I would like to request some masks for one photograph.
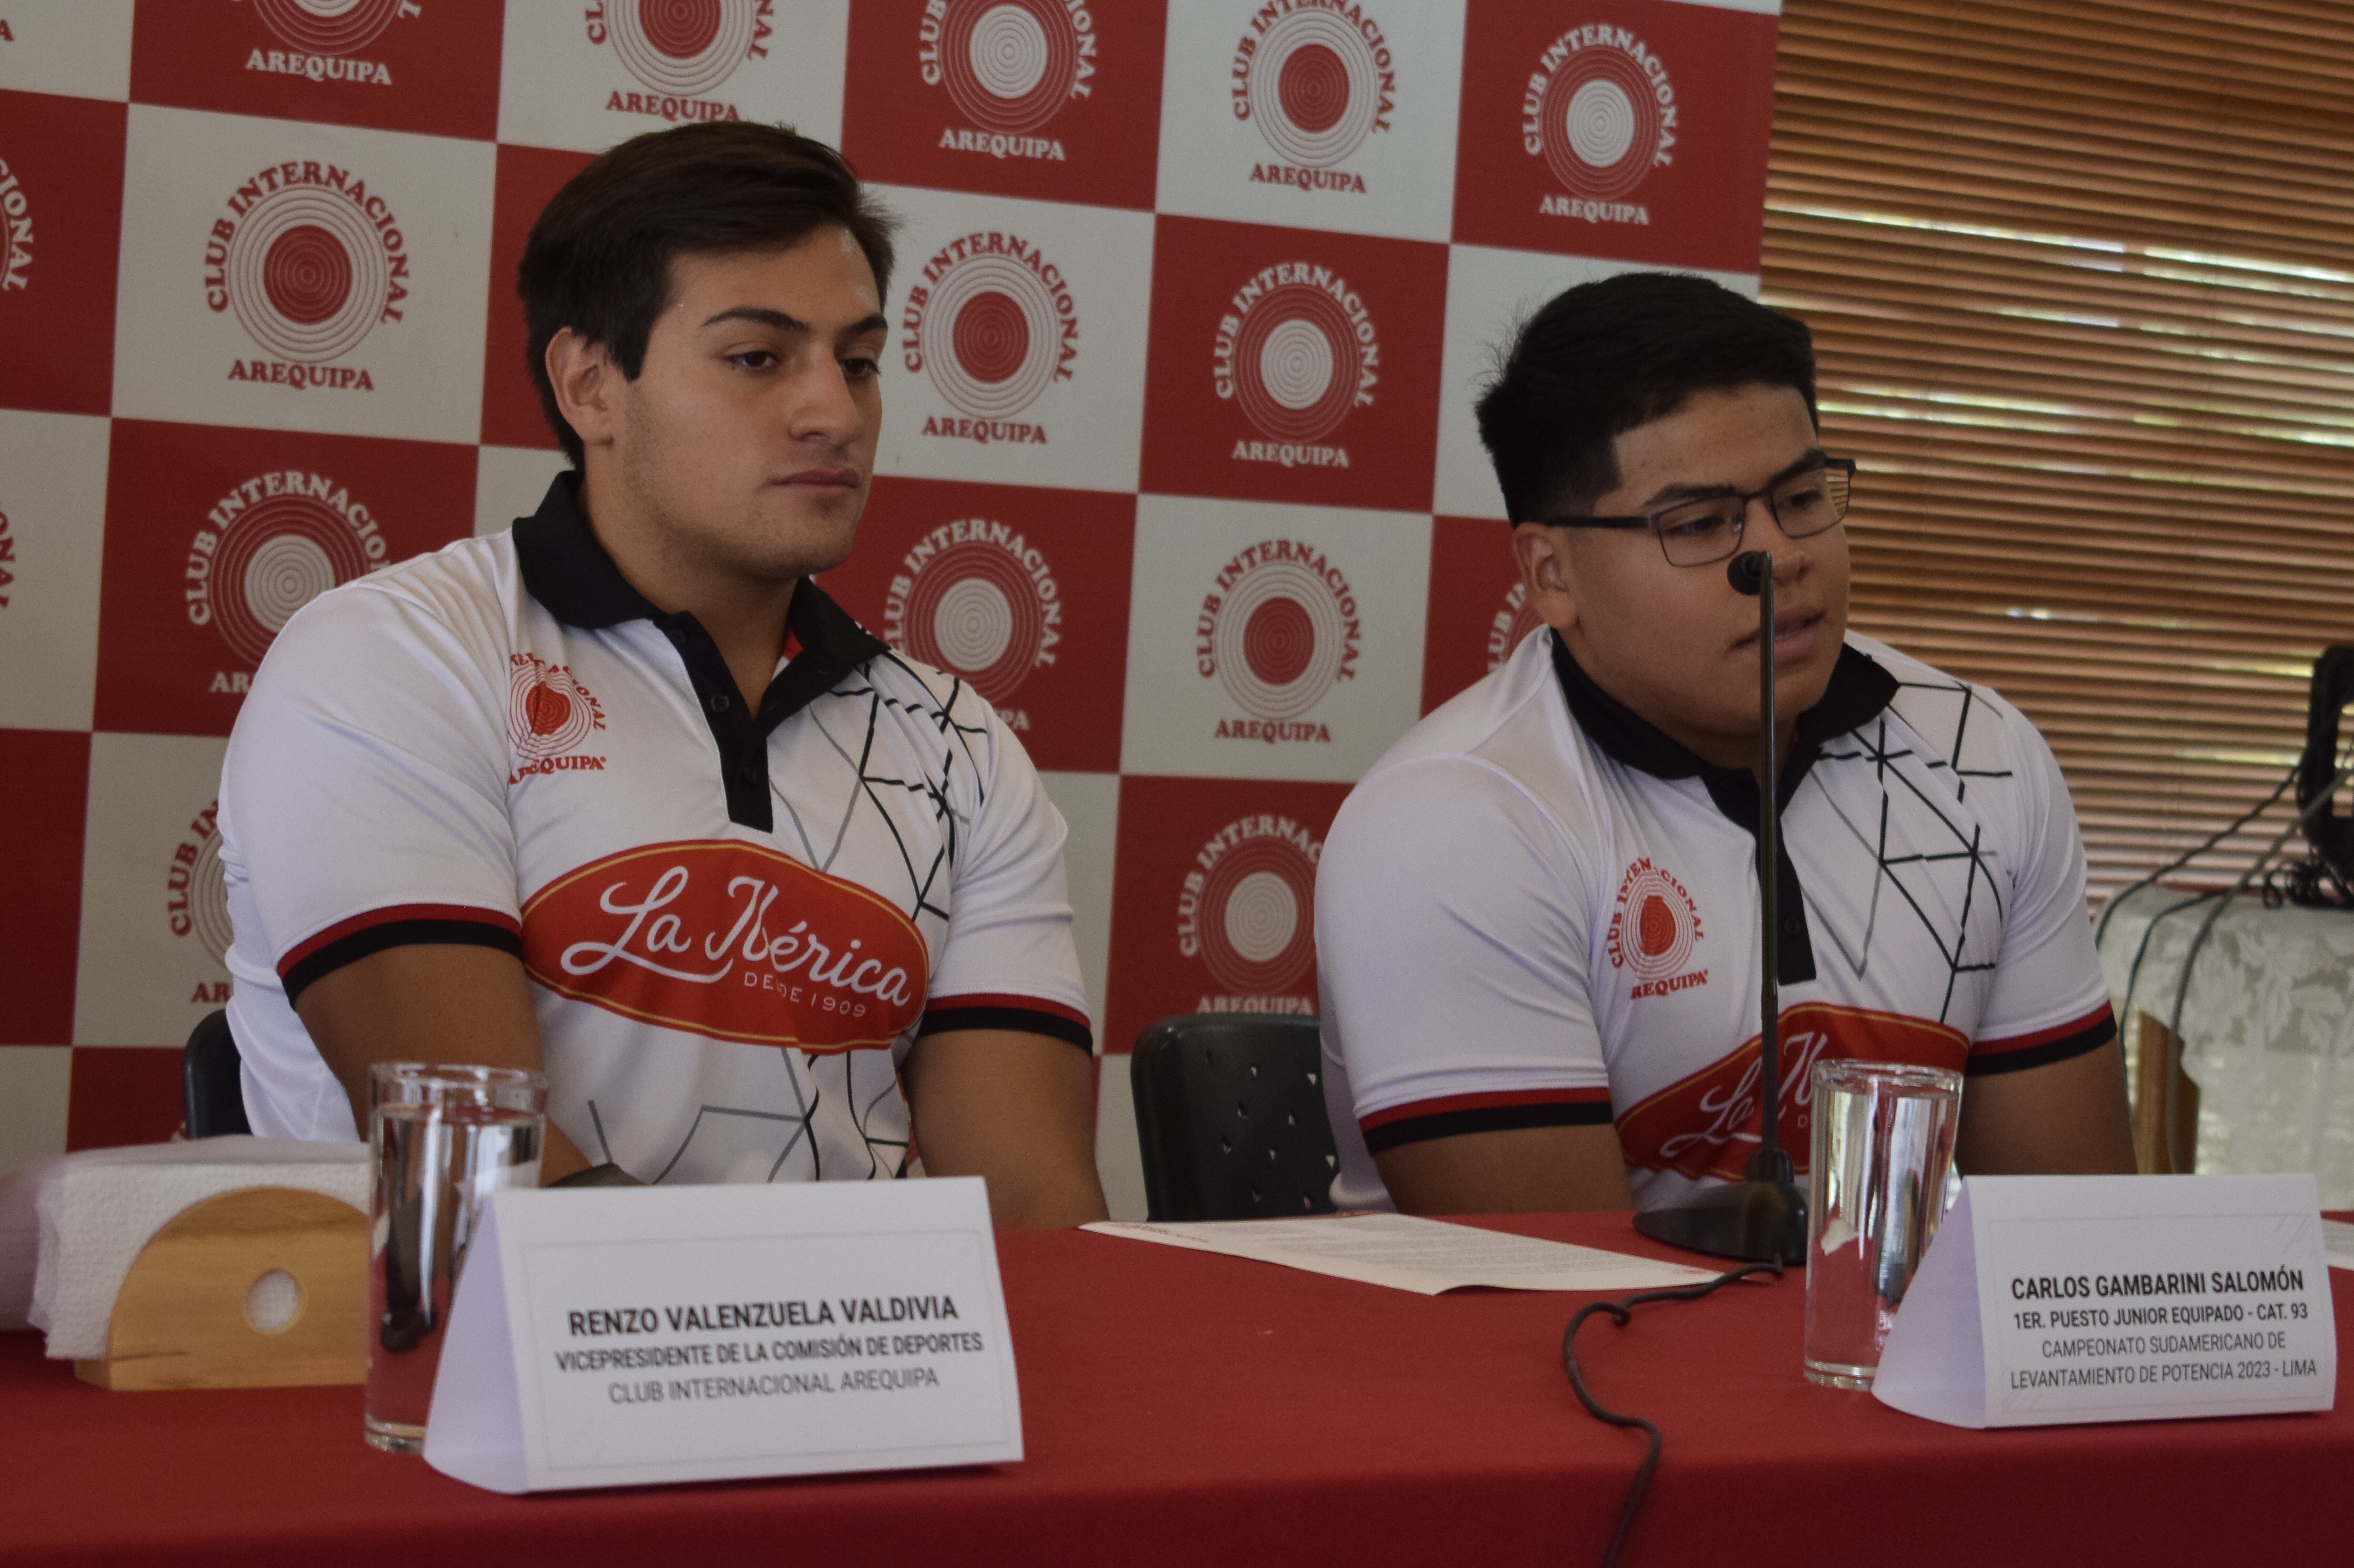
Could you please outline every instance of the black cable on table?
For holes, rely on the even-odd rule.
[[[1644,1417],[1614,1412],[1602,1405],[1588,1390],[1575,1355],[1575,1340],[1581,1325],[1596,1312],[1609,1313],[1621,1328],[1628,1324],[1633,1308],[1657,1301],[1697,1300],[1744,1277],[1769,1272],[1777,1281],[1785,1273],[1781,1262],[1748,1263],[1696,1286],[1637,1293],[1620,1300],[1589,1302],[1574,1315],[1564,1334],[1562,1352],[1565,1371],[1575,1395],[1589,1414],[1610,1426],[1641,1429],[1647,1436],[1647,1450],[1627,1492],[1615,1530],[1602,1561],[1603,1568],[1614,1568],[1649,1489],[1661,1454],[1663,1440],[1658,1425]]]

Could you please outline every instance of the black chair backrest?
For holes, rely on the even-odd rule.
[[[1332,1213],[1330,1190],[1338,1161],[1322,1097],[1319,1021],[1313,1017],[1237,1014],[1206,1014],[1162,1019],[1141,1032],[1129,1067],[1150,1220],[1182,1222]]]
[[[241,1094],[239,1054],[223,1010],[217,1010],[202,1019],[192,1032],[183,1052],[184,1113],[188,1139],[198,1139],[251,1132]]]

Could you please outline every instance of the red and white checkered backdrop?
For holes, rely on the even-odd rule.
[[[688,119],[778,120],[839,144],[905,221],[878,472],[855,555],[825,586],[887,640],[968,677],[1008,715],[1071,825],[1070,876],[1099,1036],[1116,1053],[1155,1016],[1203,1010],[1313,1011],[1310,894],[1322,835],[1349,783],[1420,714],[1487,671],[1527,628],[1469,397],[1515,315],[1566,284],[1633,265],[1699,269],[1755,292],[1779,0],[0,0],[0,1170],[60,1149],[168,1138],[180,1122],[175,1046],[227,994],[227,922],[212,812],[226,735],[275,628],[324,588],[530,511],[559,461],[527,381],[512,273],[531,219],[565,178],[618,139]],[[1116,1208],[1138,1202],[1124,1061],[1102,1071],[1103,1160]]]

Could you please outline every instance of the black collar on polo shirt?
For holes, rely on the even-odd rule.
[[[1571,655],[1557,632],[1552,635],[1553,663],[1574,720],[1605,753],[1624,765],[1662,779],[1700,779],[1721,812],[1755,836],[1758,819],[1759,791],[1755,775],[1748,769],[1720,767],[1704,760],[1601,688]],[[1828,741],[1858,728],[1885,710],[1900,687],[1894,676],[1860,650],[1843,644],[1822,698],[1798,716],[1793,745],[1776,783],[1777,802],[1785,809]],[[1816,978],[1803,894],[1785,840],[1777,866],[1777,905],[1782,930],[1778,980],[1795,984]]]
[[[719,751],[730,820],[763,832],[773,831],[766,741],[773,729],[886,648],[806,577],[798,582],[787,610],[790,660],[750,712],[711,635],[690,612],[663,612],[626,580],[593,533],[578,503],[579,475],[567,471],[554,479],[537,512],[514,524],[514,544],[525,585],[539,603],[565,625],[593,631],[636,620],[649,620],[676,646]]]

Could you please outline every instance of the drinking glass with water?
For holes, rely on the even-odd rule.
[[[1807,1378],[1830,1387],[1869,1388],[1895,1314],[1945,1212],[1963,1086],[1960,1074],[1935,1067],[1844,1060],[1818,1062],[1810,1079],[1809,1245],[1807,1270],[1804,1369]]]
[[[548,1086],[543,1073],[515,1068],[414,1063],[376,1064],[371,1072],[370,1133],[372,1160],[370,1330],[364,1429],[368,1444],[389,1452],[419,1454],[446,1322],[460,1272],[489,1193],[502,1187],[537,1185]]]

